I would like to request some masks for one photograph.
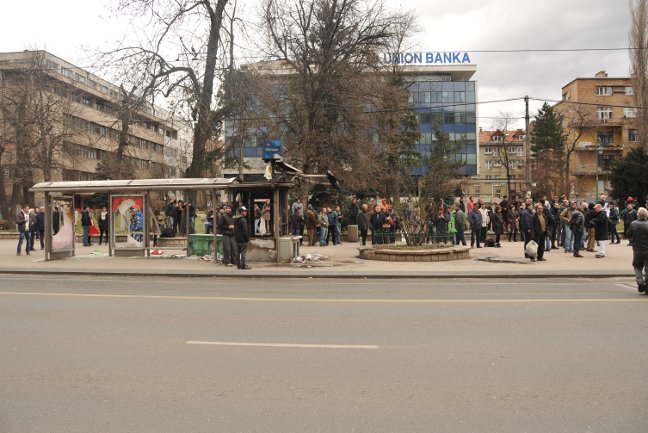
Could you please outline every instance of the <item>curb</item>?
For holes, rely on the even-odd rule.
[[[583,272],[554,272],[549,275],[545,272],[502,273],[498,271],[474,273],[426,272],[394,272],[390,273],[380,272],[356,272],[352,271],[320,273],[313,271],[282,273],[278,272],[250,271],[245,272],[237,271],[231,272],[193,271],[190,275],[179,271],[159,271],[155,272],[145,271],[121,270],[117,269],[101,271],[66,269],[49,270],[45,269],[18,269],[0,268],[0,275],[31,275],[35,274],[42,275],[98,276],[145,277],[210,278],[249,279],[271,278],[278,279],[426,279],[430,278],[449,279],[531,279],[552,280],[564,278],[634,278],[634,273],[629,271],[613,271],[607,270]]]

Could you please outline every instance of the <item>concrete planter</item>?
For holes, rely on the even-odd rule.
[[[359,247],[359,258],[367,260],[375,260],[395,262],[436,262],[469,259],[470,247],[456,246],[447,248],[423,250],[405,250],[375,249],[372,247]]]

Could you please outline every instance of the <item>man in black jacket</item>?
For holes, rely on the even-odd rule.
[[[360,234],[361,241],[361,245],[365,247],[368,232],[369,224],[369,219],[368,206],[365,204],[363,204],[360,211],[357,216],[357,223]]]
[[[224,214],[220,216],[218,224],[218,233],[222,235],[223,247],[224,254],[223,263],[227,266],[232,266],[237,263],[237,247],[235,241],[235,227],[234,220],[232,216],[232,210],[230,206],[224,206]]]
[[[237,250],[236,264],[239,269],[246,270],[251,269],[246,262],[246,256],[249,240],[249,226],[247,218],[248,212],[246,207],[243,206],[239,208],[240,217],[235,218],[235,238]]]
[[[92,224],[90,213],[90,209],[87,205],[82,212],[81,219],[81,223],[83,231],[83,246],[91,246],[91,243],[89,234],[89,230]]]
[[[635,273],[639,293],[646,294],[646,283],[648,276],[648,210],[641,207],[637,213],[638,219],[632,222],[629,226],[627,232],[628,237],[633,240],[633,266]]]
[[[538,246],[537,249],[537,261],[545,261],[547,260],[543,257],[545,250],[546,240],[550,223],[548,215],[544,212],[545,206],[541,203],[536,204],[536,213],[530,216],[530,238],[536,242]],[[532,262],[533,258],[531,258]]]
[[[595,233],[595,238],[597,242],[598,246],[598,252],[595,257],[598,258],[604,258],[606,255],[606,251],[605,246],[608,239],[608,225],[609,223],[606,211],[600,203],[597,203],[594,208],[595,214],[594,218],[591,221],[594,227]]]
[[[30,219],[29,212],[29,205],[23,205],[22,210],[17,213],[15,221],[19,232],[19,240],[17,246],[17,255],[21,255],[21,248],[24,240],[26,242],[26,246],[25,250],[27,255],[30,255],[30,242],[29,219]]]

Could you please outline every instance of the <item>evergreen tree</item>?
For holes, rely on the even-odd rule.
[[[616,161],[611,171],[609,176],[612,186],[612,196],[620,200],[624,200],[628,197],[633,197],[641,203],[645,205],[645,200],[648,193],[648,177],[646,177],[646,168],[648,165],[648,154],[643,147],[639,147],[632,150],[625,156]]]
[[[539,111],[536,117],[533,129],[531,135],[531,140],[532,144],[531,149],[536,155],[545,150],[549,150],[561,153],[563,152],[567,137],[563,130],[561,119],[550,105],[545,102],[543,106]]]
[[[549,195],[567,192],[559,190],[562,186],[563,172],[565,164],[565,147],[567,136],[563,130],[561,119],[549,104],[545,103],[536,116],[531,133],[531,150],[533,154],[533,179],[537,186],[537,192]]]
[[[457,153],[464,143],[450,140],[448,133],[444,131],[441,123],[437,121],[432,126],[435,139],[427,162],[428,166],[424,179],[424,186],[423,190],[424,196],[437,199],[448,200],[452,200],[456,185],[457,171],[464,164],[461,160],[457,161]]]

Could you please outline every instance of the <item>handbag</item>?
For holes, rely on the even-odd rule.
[[[532,240],[526,245],[525,249],[525,253],[529,256],[535,258],[537,257],[537,253],[538,245],[534,240]]]

